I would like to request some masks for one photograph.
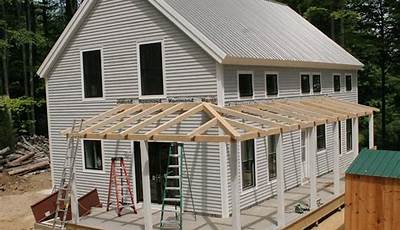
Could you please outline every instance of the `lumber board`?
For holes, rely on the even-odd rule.
[[[259,108],[247,105],[243,105],[239,107],[238,110],[242,112],[243,111],[247,113],[252,113],[256,115],[258,114],[262,114],[262,117],[268,119],[274,119],[279,121],[280,122],[284,122],[288,124],[286,125],[293,125],[297,124],[299,125],[304,123],[301,121],[300,121],[279,115],[263,110]]]
[[[189,137],[192,138],[196,135],[198,135],[202,134],[208,130],[209,128],[214,127],[216,126],[218,122],[217,118],[214,118],[210,120],[198,127],[188,134]]]
[[[277,106],[275,102],[266,104],[258,104],[255,106],[261,109],[266,110],[276,113],[278,113],[284,115],[288,117],[292,117],[297,120],[302,121],[309,122],[313,121],[312,117],[308,116],[305,116],[301,114],[297,113],[291,111],[278,106]]]
[[[22,166],[18,168],[8,171],[9,176],[10,175],[14,175],[19,174],[24,172],[28,172],[37,169],[44,168],[49,166],[49,161],[45,160],[46,161],[37,162],[39,163],[31,164],[26,166]]]
[[[234,127],[233,127],[225,120],[223,118],[220,114],[216,111],[212,107],[205,103],[204,105],[205,111],[206,112],[210,114],[210,116],[214,116],[218,121],[222,129],[223,129],[228,133],[235,139],[239,138],[240,134],[236,131]]]

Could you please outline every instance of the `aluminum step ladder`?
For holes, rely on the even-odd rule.
[[[111,166],[109,184],[107,204],[107,211],[109,211],[111,203],[111,196],[112,189],[113,185],[116,198],[116,211],[118,216],[121,216],[121,213],[124,208],[127,207],[131,208],[136,215],[137,213],[136,206],[134,198],[133,193],[132,187],[129,178],[128,173],[126,169],[125,162],[123,157],[112,157],[111,160]],[[117,170],[120,172],[118,176]],[[125,189],[125,194],[123,193]]]
[[[82,129],[83,119],[81,119],[78,128],[74,119],[72,126],[70,134],[67,136],[68,140],[66,155],[61,176],[60,184],[58,188],[58,193],[56,203],[56,209],[55,216],[53,222],[52,229],[59,229],[64,230],[68,211],[70,205],[71,199],[71,193],[73,180],[75,179],[75,175],[74,168],[80,139],[79,137],[75,137],[71,134],[80,132]]]
[[[179,229],[183,229],[182,222],[183,208],[183,195],[182,184],[184,176],[183,175],[183,165],[184,163],[186,174],[186,180],[187,178],[191,202],[194,216],[196,221],[196,214],[192,192],[191,185],[191,181],[189,175],[184,148],[184,145],[180,143],[172,143],[169,148],[167,167],[167,171],[164,175],[164,181],[162,201],[161,217],[160,222],[160,229],[171,228]],[[175,218],[174,220],[164,220],[165,216],[167,212],[174,214]],[[173,205],[173,209],[165,207]]]

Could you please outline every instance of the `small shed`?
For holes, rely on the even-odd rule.
[[[383,150],[363,149],[347,170],[346,172],[345,203],[345,229],[349,229],[353,230],[360,229],[399,229],[400,223],[400,151],[387,151]]]

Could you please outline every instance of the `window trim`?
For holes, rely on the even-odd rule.
[[[327,138],[327,125],[325,122],[324,124],[320,124],[320,125],[324,125],[325,127],[324,129],[325,133],[324,138],[325,136],[325,148],[321,150],[318,151],[318,128],[317,128],[319,125],[315,127],[316,131],[316,138],[315,147],[317,148],[316,151],[317,155],[319,154],[326,153],[327,149],[327,143],[328,145]]]
[[[300,95],[312,95],[313,93],[312,86],[311,81],[312,83],[312,76],[310,72],[300,72],[299,75],[299,87],[300,85],[299,89]],[[302,75],[308,75],[309,77],[309,82],[310,92],[308,93],[303,93],[302,90]]]
[[[165,59],[165,52],[164,39],[156,39],[152,40],[145,40],[137,41],[136,43],[137,63],[137,73],[138,79],[137,77],[138,83],[138,95],[139,99],[162,99],[167,97],[166,86],[166,80]],[[162,71],[163,77],[162,75],[163,83],[163,94],[157,95],[142,95],[141,79],[140,58],[140,45],[150,44],[154,44],[152,43],[161,43],[161,49],[162,67]]]
[[[333,93],[341,93],[342,91],[342,74],[338,73],[332,73],[332,89]],[[340,83],[339,91],[335,91],[334,78],[335,75],[339,76],[339,85]]]
[[[255,97],[255,88],[254,75],[254,71],[238,70],[236,75],[237,81],[237,97],[239,100],[244,99],[242,100],[250,99],[254,99]],[[240,94],[239,76],[241,74],[251,74],[252,76],[252,86],[253,94],[250,98],[250,96],[241,97]]]
[[[267,183],[271,184],[277,182],[277,175],[275,179],[271,180],[270,181],[269,166],[269,137],[274,135],[270,135],[265,137],[266,142],[267,162],[268,169],[267,170],[267,181],[268,181]],[[276,156],[277,157],[277,152],[275,152]],[[279,143],[276,143],[276,147],[277,145]],[[280,135],[278,134],[274,134],[276,135]],[[276,167],[277,169],[277,164]],[[279,159],[275,159],[277,160]],[[277,171],[276,173],[278,173]]]
[[[81,145],[82,163],[82,172],[94,173],[105,174],[105,167],[104,163],[105,161],[104,156],[105,158],[104,147],[104,141],[102,140],[86,138],[85,139],[81,139]],[[84,146],[84,142],[85,140],[94,141],[100,141],[101,143],[102,164],[102,170],[90,169],[86,169],[85,165],[85,157]]]
[[[310,91],[314,96],[314,94],[317,95],[322,94],[323,89],[322,84],[323,80],[322,82],[322,73],[320,72],[312,72],[310,76]],[[314,75],[319,75],[320,81],[320,92],[314,92],[313,83]]]
[[[280,96],[279,83],[279,72],[271,71],[265,71],[264,74],[264,83],[265,91],[264,89],[265,94],[265,98],[276,98]],[[267,84],[266,75],[276,75],[277,77],[277,91],[278,91],[276,95],[268,95],[267,92]]]
[[[95,47],[91,48],[88,48],[80,49],[80,57],[81,77],[81,88],[82,86],[81,95],[82,101],[94,101],[105,100],[105,94],[104,67],[104,63],[103,48],[101,47]],[[94,97],[86,98],[85,95],[84,73],[83,66],[83,53],[85,52],[96,51],[99,50],[100,52],[101,73],[102,83],[102,97]]]
[[[257,149],[256,151],[257,145],[257,140],[255,139],[251,139],[249,140],[253,140],[254,144],[254,175],[254,181],[255,185],[253,187],[249,187],[245,189],[243,189],[242,167],[242,162],[241,143],[243,141],[238,142],[238,144],[237,148],[240,149],[239,160],[240,168],[240,172],[237,173],[240,173],[240,194],[243,195],[247,194],[248,193],[253,192],[258,189],[258,182],[257,163]]]
[[[353,92],[353,74],[349,73],[346,73],[344,74],[345,78],[345,91],[348,92]],[[351,80],[350,83],[351,81],[351,89],[349,90],[347,90],[347,76],[350,76]]]

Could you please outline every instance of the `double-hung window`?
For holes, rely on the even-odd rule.
[[[242,97],[253,97],[253,74],[251,73],[239,73],[238,76],[239,96]]]
[[[274,135],[272,136],[268,136],[268,165],[269,181],[275,180],[277,177],[277,164],[276,160],[277,148],[278,135]]]
[[[326,149],[326,137],[325,128],[325,124],[322,124],[317,126],[317,152],[322,151]]]
[[[346,75],[345,79],[346,77],[346,91],[351,91],[352,89],[352,76],[350,75]]]
[[[103,98],[103,88],[102,71],[101,50],[91,50],[89,51],[82,51],[81,56],[82,65],[83,71],[82,70],[83,76],[83,80],[84,98]]]
[[[99,140],[85,140],[83,141],[84,155],[84,165],[85,169],[94,170],[103,170],[102,147],[101,141]]]
[[[302,94],[306,94],[310,93],[310,75],[308,74],[301,74],[301,92]]]
[[[341,88],[340,81],[340,75],[334,75],[333,78],[333,84],[334,92],[340,92]]]
[[[313,93],[320,93],[321,91],[321,76],[318,74],[313,74],[312,77]]]
[[[247,140],[241,142],[241,155],[242,177],[242,189],[245,190],[249,188],[254,187],[256,183],[255,180],[255,147],[254,140]]]
[[[352,119],[347,119],[346,122],[346,147],[348,152],[352,150],[353,149],[352,136]]]
[[[155,43],[148,43],[139,45],[140,60],[140,80],[141,96],[160,96],[164,95],[164,82],[163,71],[162,48],[162,42],[157,42]]]
[[[276,74],[271,73],[267,73],[266,76],[266,92],[267,96],[274,96],[278,95],[278,75]]]

